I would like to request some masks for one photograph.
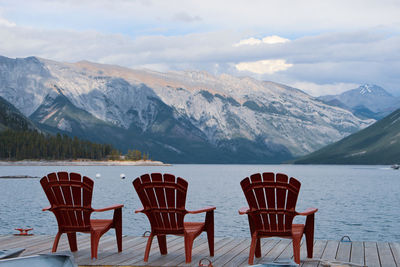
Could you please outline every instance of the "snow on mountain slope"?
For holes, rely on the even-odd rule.
[[[209,143],[217,147],[234,140],[248,140],[254,143],[261,143],[272,149],[284,146],[294,155],[303,155],[344,137],[371,124],[375,120],[363,120],[355,116],[350,112],[340,108],[327,105],[297,89],[271,82],[265,82],[246,77],[235,77],[227,75],[214,76],[206,72],[193,71],[161,73],[144,70],[133,70],[116,66],[96,64],[85,61],[71,64],[35,58],[38,71],[31,73],[28,61],[25,68],[11,68],[0,61],[0,78],[6,77],[8,72],[14,72],[12,79],[6,79],[0,89],[0,95],[12,103],[26,115],[31,115],[55,86],[77,107],[87,111],[97,118],[127,129],[131,127],[140,128],[144,133],[153,127],[158,111],[158,100],[172,108],[174,119],[196,127],[195,131],[200,130]],[[22,102],[17,101],[16,93],[25,91],[30,96]],[[31,85],[27,88],[19,85],[20,79]],[[230,150],[235,150],[235,146],[230,142]],[[29,108],[23,106],[30,104]]]

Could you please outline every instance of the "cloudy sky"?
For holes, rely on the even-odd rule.
[[[18,57],[35,56],[66,62],[85,60],[102,63],[115,64],[133,68],[146,68],[164,72],[171,70],[203,70],[216,74],[226,73],[238,76],[251,76],[259,79],[279,82],[299,88],[313,95],[335,94],[365,83],[378,84],[396,96],[400,96],[400,0],[191,0],[7,0],[0,0],[0,55],[14,58]]]

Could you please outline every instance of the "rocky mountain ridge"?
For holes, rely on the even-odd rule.
[[[135,146],[161,160],[183,162],[186,156],[190,155],[190,162],[196,162],[196,158],[202,158],[201,162],[247,162],[260,163],[277,162],[311,152],[325,145],[340,139],[371,124],[374,120],[360,119],[347,110],[325,104],[297,89],[271,82],[265,82],[246,77],[234,77],[226,74],[215,76],[205,72],[190,71],[162,73],[144,70],[133,70],[123,67],[91,63],[86,61],[75,63],[62,63],[33,57],[22,59],[11,59],[0,56],[0,95],[13,104],[27,116],[31,116],[35,120],[73,134],[77,133],[99,138],[120,148]],[[100,137],[101,127],[107,127],[107,135]],[[58,103],[63,98],[62,107]]]

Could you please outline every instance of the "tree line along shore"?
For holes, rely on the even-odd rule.
[[[71,137],[59,134],[53,135],[44,134],[37,131],[19,131],[8,129],[0,132],[0,160],[5,161],[16,161],[29,160],[33,162],[42,161],[66,161],[70,163],[75,162],[79,163],[93,161],[150,161],[149,154],[144,153],[136,149],[129,150],[124,156],[120,151],[109,144],[101,144],[79,139],[76,137]]]

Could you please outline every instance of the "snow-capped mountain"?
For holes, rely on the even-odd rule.
[[[129,149],[128,145],[148,149],[154,158],[169,161],[192,158],[204,162],[277,162],[308,153],[340,139],[371,124],[375,120],[364,120],[341,108],[327,105],[297,89],[271,82],[265,82],[246,77],[239,78],[227,75],[214,76],[206,72],[191,71],[162,73],[145,70],[133,70],[117,66],[104,65],[87,62],[63,63],[33,57],[22,59],[11,59],[0,56],[0,95],[13,104],[27,116],[31,116],[34,120],[75,134],[78,130],[83,132],[91,131],[90,122],[96,121],[96,130],[93,135],[101,131],[101,124],[115,127],[115,136],[104,137],[104,142],[111,142],[123,149]]]
[[[390,94],[385,90],[377,85],[365,84],[355,89],[350,90],[338,95],[329,95],[318,97],[326,103],[331,104],[349,109],[355,114],[359,114],[365,117],[376,118],[380,119],[387,115],[395,110],[400,107],[400,103],[399,99]]]

